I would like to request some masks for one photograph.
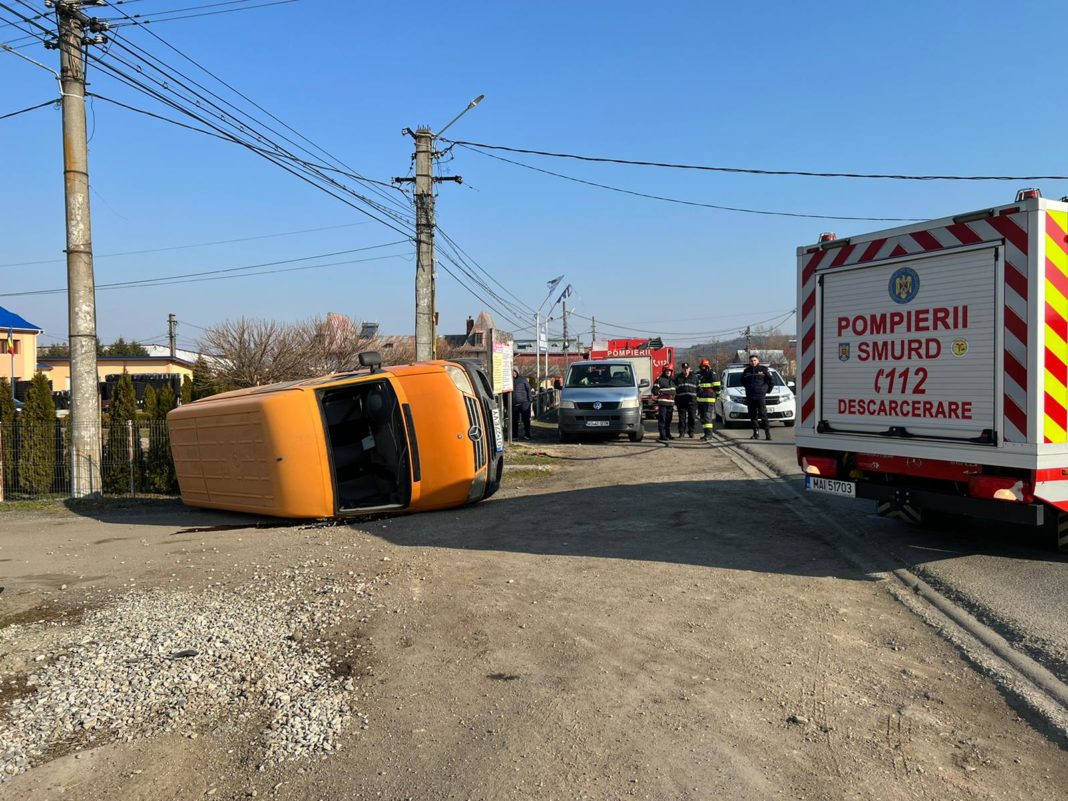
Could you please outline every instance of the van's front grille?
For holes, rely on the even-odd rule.
[[[470,426],[468,435],[472,442],[474,455],[475,467],[476,471],[480,470],[487,464],[487,438],[490,434],[484,428],[478,410],[478,400],[464,395]]]
[[[575,405],[577,409],[588,410],[593,410],[597,409],[602,410],[614,410],[619,408],[620,404],[618,401],[614,402],[609,402],[576,402]]]

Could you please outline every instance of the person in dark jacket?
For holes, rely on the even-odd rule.
[[[703,433],[702,441],[711,441],[714,427],[714,404],[721,388],[721,383],[718,375],[712,368],[708,359],[703,359],[697,373],[697,407]]]
[[[687,436],[693,439],[696,424],[695,413],[698,386],[696,374],[692,370],[688,362],[683,362],[681,371],[676,377],[676,394],[675,398],[678,417],[678,432],[680,438]]]
[[[759,438],[758,419],[764,430],[766,439],[771,439],[766,406],[766,395],[773,387],[773,382],[769,368],[761,364],[758,355],[750,355],[750,365],[743,370],[742,377],[742,383],[745,390],[746,402],[753,429],[752,439]]]
[[[665,442],[674,438],[671,433],[670,428],[673,416],[675,403],[676,384],[671,365],[664,365],[661,375],[657,379],[653,386],[653,393],[656,398],[658,413],[658,426],[659,434],[658,441]]]
[[[513,370],[512,415],[512,431],[514,440],[519,438],[519,428],[522,421],[524,432],[524,439],[530,440],[531,436],[531,407],[533,396],[532,388],[527,377],[520,375],[517,370]]]

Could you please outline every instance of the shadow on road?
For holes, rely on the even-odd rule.
[[[622,559],[674,563],[804,576],[829,576],[853,580],[872,580],[872,576],[850,565],[826,539],[819,518],[803,524],[782,507],[791,500],[783,496],[781,483],[768,480],[730,480],[713,482],[693,481],[612,486],[495,500],[462,510],[396,519],[384,530],[374,533],[400,546],[493,550],[544,555]],[[1050,554],[1009,544],[1000,553],[1023,559],[1046,559]],[[903,566],[895,556],[884,552],[872,571],[881,572]],[[926,552],[924,562],[939,558],[938,553]],[[958,558],[963,551],[945,552],[945,558]],[[875,520],[881,526],[895,526],[889,521]]]

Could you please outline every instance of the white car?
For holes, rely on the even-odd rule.
[[[742,383],[742,373],[744,368],[727,368],[721,376],[722,389],[715,403],[715,416],[726,429],[735,423],[749,423],[749,415],[745,400],[745,393]],[[794,427],[796,418],[796,405],[793,382],[785,382],[779,373],[773,368],[769,368],[774,386],[766,397],[766,405],[769,422],[780,421],[787,427]]]

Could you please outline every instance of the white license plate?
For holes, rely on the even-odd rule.
[[[586,427],[606,427],[610,425],[610,421],[606,420],[587,420],[585,423]]]
[[[494,428],[496,444],[495,452],[500,453],[504,451],[504,440],[500,409],[494,406],[491,410],[492,419]]]
[[[812,476],[806,476],[805,481],[805,485],[807,490],[840,496],[854,498],[856,497],[856,486],[855,482],[824,478]]]

